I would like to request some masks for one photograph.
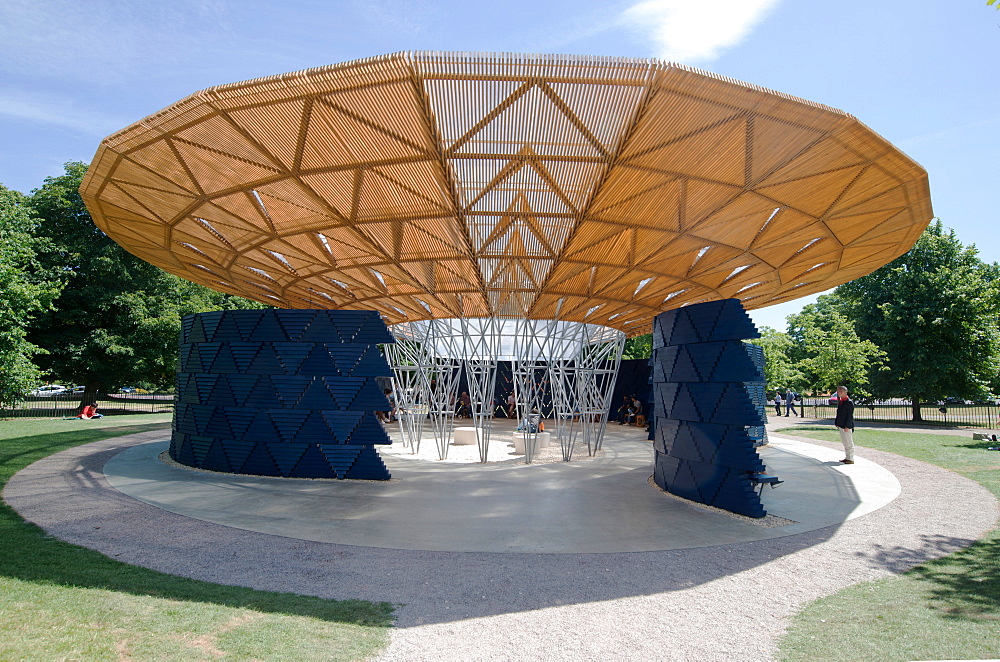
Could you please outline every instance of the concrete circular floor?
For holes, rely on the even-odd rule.
[[[641,429],[610,425],[607,432],[602,455],[582,461],[534,465],[442,463],[384,454],[394,480],[386,482],[283,479],[210,473],[168,464],[157,458],[167,448],[167,438],[127,448],[110,459],[102,470],[108,482],[121,493],[172,513],[250,531],[311,541],[391,549],[463,552],[604,553],[684,549],[761,540],[798,534],[837,524],[885,506],[900,494],[900,484],[889,471],[863,457],[850,467],[838,463],[842,452],[798,441],[777,438],[760,452],[770,472],[786,481],[776,489],[764,488],[763,501],[768,513],[792,522],[770,528],[677,499],[649,485],[653,450]]]

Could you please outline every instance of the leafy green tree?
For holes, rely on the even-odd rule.
[[[645,334],[625,340],[622,359],[647,359],[651,357],[652,347],[652,334]]]
[[[869,395],[866,388],[870,374],[884,367],[885,353],[871,341],[859,338],[852,323],[841,313],[832,310],[827,323],[804,327],[804,345],[810,356],[804,360],[804,368],[814,377],[813,390],[831,391],[839,385],[849,386],[851,392],[863,397]]]
[[[64,175],[49,178],[30,196],[30,207],[41,220],[37,231],[51,242],[51,249],[38,256],[45,264],[61,273],[66,283],[52,311],[38,318],[28,338],[48,352],[39,359],[41,367],[61,380],[85,385],[84,402],[96,397],[96,393],[132,383],[145,383],[162,388],[172,384],[177,357],[177,340],[182,315],[226,308],[260,307],[260,304],[215,292],[169,274],[125,251],[95,226],[78,192],[87,165],[74,162],[66,164]]]
[[[760,330],[761,337],[748,342],[762,347],[764,352],[766,389],[773,390],[789,387],[798,387],[802,381],[802,375],[792,361],[789,355],[793,345],[792,341],[789,336],[770,327],[764,326]]]
[[[981,398],[997,379],[1000,350],[1000,284],[997,265],[983,264],[974,246],[964,247],[951,230],[945,231],[939,220],[928,227],[909,252],[871,274],[836,288],[836,295],[844,302],[847,315],[854,321],[859,336],[875,343],[887,353],[891,369],[873,374],[871,390],[878,398],[905,397],[913,402],[913,420],[921,421],[920,406],[947,396]]]
[[[816,344],[807,341],[807,336],[814,335],[816,331],[831,333],[835,327],[835,315],[843,312],[843,302],[833,294],[819,296],[815,303],[804,306],[800,312],[787,317],[788,327],[788,336],[792,344],[787,351],[788,358],[798,371],[798,380],[792,384],[800,390],[811,390],[815,393],[817,389],[826,388],[819,385],[823,381],[814,370],[816,353]]]
[[[0,185],[0,406],[10,406],[20,401],[27,390],[37,385],[41,373],[31,359],[41,350],[26,339],[26,327],[31,317],[48,308],[59,291],[58,281],[41,270],[36,258],[36,251],[40,243],[31,233],[35,224],[28,211],[24,195]]]

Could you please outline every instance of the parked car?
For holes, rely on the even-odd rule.
[[[75,386],[68,390],[68,393],[74,395],[79,395],[84,393],[87,387],[83,386]]]
[[[35,389],[29,392],[29,395],[39,397],[50,397],[56,395],[62,394],[67,392],[66,387],[56,384],[50,384]]]
[[[937,404],[943,405],[952,404],[973,404],[972,400],[968,400],[958,397],[951,396],[945,398]]]
[[[831,405],[838,405],[839,403],[839,399],[836,391],[828,396],[828,404]]]

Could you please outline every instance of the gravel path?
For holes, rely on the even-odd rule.
[[[997,501],[982,487],[946,470],[895,455],[859,448],[859,454],[883,465],[899,478],[904,493],[884,508],[834,527],[766,541],[674,551],[619,554],[504,554],[403,551],[310,542],[250,532],[182,517],[131,499],[108,486],[101,471],[105,461],[128,446],[164,437],[164,432],[150,432],[93,443],[53,455],[23,470],[9,482],[3,497],[24,516],[57,537],[92,548],[125,562],[204,580],[329,597],[391,601],[399,605],[392,643],[381,659],[389,661],[510,660],[770,660],[790,616],[809,601],[855,583],[887,576],[966,546],[995,524]]]

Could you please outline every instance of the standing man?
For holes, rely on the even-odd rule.
[[[782,398],[779,390],[776,390],[774,396],[773,401],[776,411],[776,416],[781,416],[781,412]]]
[[[841,460],[841,463],[848,464],[854,464],[854,454],[853,431],[855,426],[853,414],[854,412],[854,403],[849,399],[847,387],[838,385],[837,390],[838,402],[835,423],[839,433],[841,441],[845,449],[845,459]]]
[[[795,393],[789,388],[785,395],[785,416],[788,417],[790,412],[795,413],[796,416],[800,416],[799,412],[795,408]]]
[[[513,389],[507,398],[507,417],[516,419],[518,418],[516,400],[515,395]]]

